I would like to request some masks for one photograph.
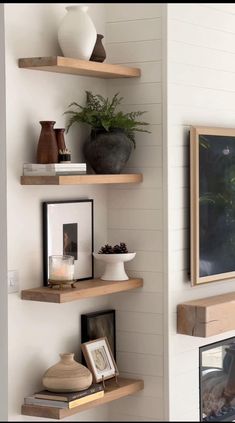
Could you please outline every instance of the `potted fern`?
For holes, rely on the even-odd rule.
[[[92,129],[89,137],[85,142],[83,146],[83,152],[86,160],[97,174],[119,174],[128,160],[132,151],[135,146],[135,131],[150,132],[142,127],[149,124],[147,122],[139,121],[138,117],[145,113],[140,111],[125,113],[117,109],[123,99],[117,92],[112,99],[105,98],[98,94],[94,95],[90,91],[86,91],[86,105],[83,106],[75,102],[71,103],[69,107],[75,107],[75,110],[68,110],[64,113],[70,115],[66,129],[68,133],[71,126],[75,123],[85,123]]]

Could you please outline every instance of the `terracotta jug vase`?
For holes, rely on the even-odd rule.
[[[41,127],[41,131],[38,143],[37,150],[37,163],[45,164],[50,163],[58,163],[58,150],[56,137],[55,132],[53,126],[54,128],[55,121],[40,121]]]
[[[81,364],[74,360],[74,353],[64,353],[60,354],[61,360],[57,363],[48,369],[45,373],[42,380],[43,386],[48,390],[54,392],[67,392],[80,391],[88,388],[92,383],[92,375],[89,369]]]
[[[102,43],[102,39],[105,37],[101,34],[97,34],[97,38],[96,41],[92,54],[91,53],[90,61],[102,62],[104,61],[106,57],[106,53],[104,47]]]

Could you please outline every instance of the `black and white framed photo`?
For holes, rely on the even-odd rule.
[[[107,379],[113,378],[119,374],[117,366],[113,356],[110,346],[106,337],[98,339],[81,344],[81,348],[87,365],[93,376],[93,380],[97,383]]]
[[[81,315],[81,342],[84,343],[98,338],[107,337],[114,359],[116,360],[116,341],[115,312],[114,308],[106,310],[98,311]]]
[[[63,201],[43,202],[43,263],[44,285],[48,287],[49,263],[49,257],[53,255],[70,255],[74,257],[74,279],[79,281],[93,278],[93,217],[93,199],[86,200],[75,200]]]

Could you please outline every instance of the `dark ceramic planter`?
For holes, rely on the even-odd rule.
[[[119,174],[122,170],[129,158],[133,148],[133,144],[123,131],[117,129],[109,132],[102,130],[92,130],[91,134],[88,140],[85,142],[83,150],[85,158],[92,168],[97,174]]]

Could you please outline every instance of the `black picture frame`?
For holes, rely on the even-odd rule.
[[[43,220],[43,280],[44,286],[48,286],[49,270],[49,256],[54,255],[65,255],[63,254],[73,255],[75,265],[74,278],[77,282],[94,278],[94,261],[93,257],[94,239],[94,204],[93,199],[80,199],[78,200],[55,201],[42,202]],[[65,242],[65,232],[71,237],[69,250]]]
[[[99,338],[105,337],[107,338],[115,361],[116,361],[116,311],[113,309],[106,309],[108,310],[103,310],[85,314],[81,314],[81,343],[85,343]]]

